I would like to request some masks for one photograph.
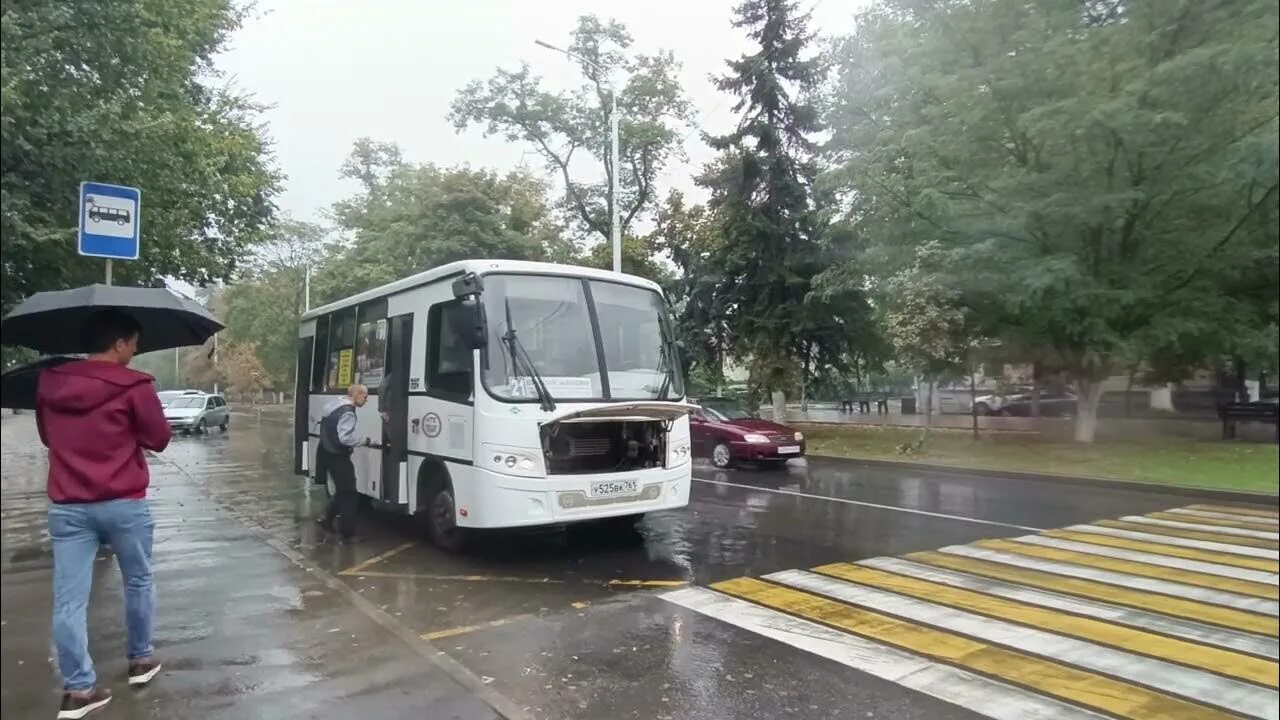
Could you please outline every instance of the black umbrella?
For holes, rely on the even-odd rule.
[[[44,370],[78,359],[73,357],[53,356],[13,368],[0,375],[0,407],[5,408],[34,410],[39,376]]]
[[[142,327],[138,351],[142,353],[186,346],[200,345],[225,326],[202,306],[165,288],[140,288],[96,284],[68,290],[37,293],[24,301],[0,322],[0,344],[11,346],[22,346],[47,354],[89,353],[92,349],[84,347],[83,335],[86,323],[96,312],[106,309],[117,309],[134,317]]]

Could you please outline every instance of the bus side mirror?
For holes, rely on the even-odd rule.
[[[483,293],[483,282],[479,275],[469,272],[456,279],[452,284],[452,291],[455,298],[460,299],[470,298],[474,299]]]
[[[452,333],[461,340],[468,349],[484,349],[487,345],[487,327],[485,311],[483,305],[476,296],[471,296],[460,299],[459,312],[449,314],[452,321]]]

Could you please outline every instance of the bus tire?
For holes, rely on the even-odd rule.
[[[420,471],[417,504],[414,520],[421,534],[438,548],[450,552],[458,552],[464,549],[470,536],[470,530],[458,527],[456,523],[456,505],[452,485],[447,472],[442,464],[434,463],[429,465],[424,463]]]

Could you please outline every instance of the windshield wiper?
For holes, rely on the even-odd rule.
[[[672,343],[668,337],[665,326],[660,321],[659,325],[660,339],[662,344],[659,361],[663,366],[663,379],[655,399],[666,399],[675,371],[675,363],[673,359],[673,348]]]
[[[514,365],[524,364],[529,377],[539,398],[541,409],[549,412],[557,409],[553,398],[544,383],[532,359],[516,334],[512,320],[509,299],[504,299],[505,318],[507,326],[507,331],[503,337],[508,346]]]

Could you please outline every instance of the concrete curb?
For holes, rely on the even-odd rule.
[[[1200,498],[1266,505],[1274,508],[1280,505],[1280,495],[1256,492],[1228,490],[1195,486],[1166,485],[1160,483],[1071,475],[1060,475],[1022,471],[973,468],[917,462],[896,461],[813,455],[816,458],[849,462],[870,467],[899,469],[943,475],[1007,479],[1097,486],[1125,489],[1141,492],[1154,492]]]
[[[867,423],[854,422],[803,420],[788,420],[792,425],[803,426],[807,425],[829,427],[878,428],[885,428],[915,430],[923,430],[924,426],[893,423],[887,422]],[[1042,435],[1041,431],[1037,429],[1003,428],[980,427],[979,431],[985,434],[989,433],[1017,435]],[[929,432],[959,432],[968,433],[972,432],[971,427],[961,427],[931,426]]]

